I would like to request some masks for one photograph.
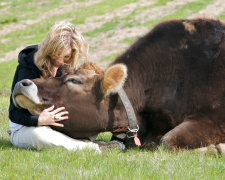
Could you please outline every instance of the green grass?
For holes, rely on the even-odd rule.
[[[157,0],[156,3],[155,3],[149,7],[151,7],[162,6],[169,2],[174,1],[172,0]]]
[[[7,52],[11,50],[14,50],[22,44],[36,44],[42,40],[45,35],[49,30],[49,29],[53,24],[52,22],[54,21],[48,22],[46,19],[46,22],[42,23],[39,24],[39,23],[32,25],[25,29],[16,31],[13,32],[4,36],[3,35],[3,39],[9,39],[11,43],[5,42],[7,43],[2,43],[2,47],[0,50],[0,55],[5,54],[3,53]],[[38,28],[38,32],[37,34],[37,30]]]
[[[115,53],[113,54],[112,54],[108,56],[107,56],[100,61],[113,61],[118,55],[119,54]]]
[[[183,6],[177,10],[176,11],[176,12],[169,15],[165,16],[162,18],[149,21],[145,23],[145,26],[150,27],[152,27],[161,21],[172,19],[184,18],[189,16],[190,15],[199,11],[207,6],[213,0],[200,0],[196,2],[191,2]]]
[[[187,17],[188,16],[199,11],[204,8],[210,3],[213,1],[211,0],[201,0],[201,1],[189,3],[178,10],[173,14],[166,16],[166,19],[177,18]]]
[[[13,78],[17,63],[17,61],[12,61],[8,62],[0,63],[0,105],[0,144],[1,150],[5,145],[6,147],[10,146],[8,134],[7,135],[6,131],[8,128],[8,112],[9,102],[11,91],[11,86]]]
[[[92,31],[90,31],[86,33],[83,34],[90,37],[95,37],[100,34],[100,33],[109,31],[115,29],[120,23],[120,21],[116,18],[114,19],[110,22],[105,23],[101,28],[98,28]]]
[[[137,38],[126,38],[124,39],[120,42],[125,43],[129,43],[129,44],[133,43],[136,39]]]
[[[192,153],[188,152],[184,153],[178,153],[166,152],[159,149],[154,152],[151,152],[142,150],[129,150],[125,153],[122,153],[117,150],[106,151],[101,154],[96,154],[92,151],[88,150],[72,152],[69,152],[61,148],[57,148],[48,150],[38,151],[25,150],[14,148],[7,144],[2,149],[0,156],[1,161],[0,178],[3,179],[14,179],[17,177],[24,179],[47,179],[103,179],[101,180],[110,179],[180,179],[216,179],[216,180],[225,178],[225,157],[218,156],[214,156]]]
[[[18,47],[22,44],[35,44],[41,41],[50,28],[53,24],[53,22],[70,18],[73,18],[72,23],[76,24],[80,24],[84,23],[87,18],[91,16],[101,15],[109,11],[112,11],[117,8],[124,5],[130,3],[138,1],[136,0],[116,0],[110,1],[106,0],[104,1],[89,7],[86,7],[74,8],[74,11],[70,12],[65,12],[64,14],[60,15],[53,16],[46,19],[39,23],[35,23],[35,24],[29,26],[28,28],[9,33],[9,34],[5,35],[0,38],[5,39],[9,39],[11,43],[6,42],[1,44],[0,53],[0,58],[6,52],[16,49],[16,47]]]
[[[4,25],[7,24],[18,22],[18,19],[16,17],[12,17],[8,16],[5,18],[0,20],[0,24]]]
[[[41,151],[27,150],[17,148],[11,145],[8,134],[5,132],[8,128],[8,107],[12,81],[17,64],[17,60],[0,63],[0,151],[0,179],[99,179],[163,179],[216,179],[225,179],[225,156],[201,154],[190,152],[167,152],[160,148],[155,151],[150,151],[135,149],[128,150],[125,154],[115,149],[111,151],[105,151],[101,154],[96,154],[90,150],[71,152],[65,150],[61,148],[55,148]],[[86,19],[92,16],[99,16],[112,11],[129,3],[137,2],[137,0],[104,0],[89,7],[75,7],[72,11],[46,18],[42,22],[33,24],[24,29],[19,30],[0,37],[0,55],[1,58],[6,52],[14,50],[24,44],[35,44],[40,42],[54,22],[65,19],[70,19],[75,24],[84,24]],[[0,22],[0,28],[6,25],[30,19],[34,19],[39,16],[44,12],[50,11],[63,4],[68,4],[73,1],[68,1],[50,0],[46,1],[18,0],[16,1],[10,0],[8,4],[0,5],[0,10],[9,7],[8,11],[1,15]],[[108,37],[113,36],[115,29],[120,29],[138,26],[143,26],[140,22],[134,21],[134,17],[146,9],[164,5],[171,0],[157,0],[151,5],[144,7],[137,7],[125,17],[119,18],[115,18],[110,21],[105,23],[100,27],[86,33],[85,35],[91,38],[97,37],[102,33],[106,33]],[[144,26],[152,28],[157,23],[163,20],[174,18],[184,18],[204,8],[212,1],[210,0],[198,0],[198,1],[187,4],[177,9],[175,13],[145,23]],[[107,133],[101,133],[98,137],[99,140],[110,141],[111,133]],[[118,54],[110,54],[101,60],[105,61],[110,61],[116,58]],[[125,38],[119,43],[126,43],[131,44],[137,39],[133,38]],[[219,19],[224,20],[225,14],[218,16]],[[1,41],[5,39],[10,39],[7,42]],[[85,2],[85,0],[79,0],[79,2]]]
[[[0,64],[0,92],[3,91],[9,91],[12,83],[12,81],[18,62],[14,60],[14,61],[5,62]]]
[[[91,37],[95,37],[99,34],[103,32],[106,32],[117,28],[121,28],[139,26],[140,24],[138,21],[134,20],[134,16],[140,13],[141,13],[141,11],[145,10],[148,8],[150,8],[158,6],[162,6],[169,2],[173,0],[157,0],[156,2],[149,6],[145,6],[137,7],[130,13],[127,16],[120,18],[117,17],[111,20],[111,21],[104,24],[101,27],[89,32],[88,32],[84,34]]]
[[[81,9],[76,15],[76,20],[75,18],[72,22],[75,24],[79,24],[84,23],[84,20],[88,17],[95,15],[102,15],[107,12],[110,12],[122,6],[130,3],[137,2],[137,0],[117,0],[109,1],[106,0],[90,7],[86,7]],[[64,15],[69,16],[70,16],[71,13],[67,14]]]
[[[218,19],[223,20],[225,20],[225,13],[224,11],[224,15],[219,16]]]
[[[33,19],[37,17],[43,13],[51,10],[55,8],[61,4],[63,2],[59,0],[49,1],[45,1],[39,2],[41,1],[25,0],[18,0],[16,1],[12,1],[5,5],[4,4],[4,8],[8,8],[6,12],[5,13],[1,15],[0,26],[1,27],[6,24],[10,24],[11,23],[29,19]]]

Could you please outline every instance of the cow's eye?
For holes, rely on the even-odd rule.
[[[71,82],[75,84],[83,84],[80,80],[72,78],[70,79],[68,79],[67,82]]]

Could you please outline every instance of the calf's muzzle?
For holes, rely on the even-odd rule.
[[[41,103],[38,96],[38,89],[36,85],[35,86],[34,82],[28,79],[23,79],[25,80],[22,80],[16,83],[12,94],[13,101],[16,107],[20,108],[20,107],[17,103],[15,97],[18,95],[23,95],[30,99],[33,103],[37,104],[41,104]]]

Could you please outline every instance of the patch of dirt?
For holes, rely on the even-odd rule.
[[[12,51],[10,51],[6,53],[5,54],[3,58],[0,58],[0,62],[11,61],[9,60],[17,59],[19,53],[22,49],[26,47],[25,43],[24,45],[23,43],[21,46]]]
[[[191,15],[189,18],[201,17],[205,17],[212,18],[216,17],[220,15],[225,15],[225,4],[224,0],[213,0],[211,4],[210,4],[204,9],[196,13]]]
[[[0,6],[9,5],[11,3],[9,2],[0,2]]]
[[[4,39],[0,39],[0,43],[3,43],[10,42],[10,39],[8,38]]]
[[[47,16],[48,18],[57,15],[64,14],[65,12],[69,12],[82,6],[90,6],[98,3],[104,0],[88,0],[84,2],[70,2],[72,3],[68,5],[64,5],[50,11],[43,13],[42,15],[35,19],[21,21],[17,23],[13,23],[3,26],[0,30],[0,36],[2,36],[12,32],[15,31],[19,30],[24,29],[30,25],[41,22],[41,21],[46,19]]]
[[[117,9],[116,10],[105,14],[101,16],[95,16],[88,18],[84,24],[82,25],[77,26],[77,27],[80,31],[84,33],[85,32],[90,31],[102,26],[104,23],[108,22],[114,18],[117,17],[124,17],[131,12],[138,6],[148,6],[154,3],[154,1],[149,2],[148,0],[141,0],[137,3],[133,3],[129,4]],[[56,9],[51,11],[51,12],[44,13],[43,15],[38,18],[34,20],[31,20],[23,21],[4,26],[0,31],[0,36],[4,35],[16,30],[23,29],[35,23],[41,22],[43,20],[47,17],[53,16],[58,14],[62,14],[80,6],[90,6],[97,3],[101,2],[103,0],[97,0],[93,1],[89,0],[87,2],[81,3],[76,2],[69,5],[68,7],[68,5],[56,8]],[[9,60],[16,59],[18,54],[26,45],[21,45],[21,46],[16,49],[16,50],[8,52],[3,56],[5,57],[0,58],[0,62],[8,61]],[[91,47],[93,47],[91,42],[88,41],[90,40],[87,40]],[[97,57],[93,59],[95,60],[100,59]],[[68,21],[71,19],[65,19]]]
[[[95,49],[90,51],[89,54],[89,60],[95,62],[97,62],[99,66],[103,69],[111,62],[109,61],[99,61],[103,58],[113,54],[119,54],[125,51],[130,45],[131,44],[119,42],[125,39],[123,38],[135,38],[139,37],[143,35],[143,32],[147,32],[148,30],[148,28],[144,27],[134,27],[132,28],[128,28],[118,29],[114,31],[115,34],[111,37],[107,37],[108,33],[110,33],[110,32],[103,34],[95,38],[91,39],[87,39],[88,43],[89,41],[90,46],[94,46],[98,48]]]
[[[104,24],[107,22],[109,22],[113,19],[116,18],[120,18],[125,17],[132,12],[135,8],[140,7],[144,7],[149,6],[155,3],[154,1],[143,0],[139,0],[137,3],[133,3],[129,4],[126,5],[116,9],[116,10],[108,12],[103,15],[99,16],[93,16],[87,19],[84,24],[80,25],[78,25],[78,27],[81,32],[85,32],[95,30],[93,29],[99,28]]]
[[[7,6],[1,9],[0,10],[0,14],[4,14],[8,12],[9,8],[9,6]]]
[[[126,38],[138,38],[142,36],[147,33],[149,29],[143,26],[142,27],[120,28],[113,30],[113,35],[112,37],[107,37],[111,32],[110,30],[106,33],[102,33],[98,36],[93,38],[88,38],[87,40],[89,43],[91,47],[98,47],[90,52],[89,55],[91,61],[97,62],[98,61],[102,68],[105,68],[108,64],[110,62],[99,62],[99,60],[110,55],[111,54],[120,53],[126,50],[130,44],[122,43],[120,41]],[[169,2],[165,5],[163,6],[159,6],[149,9],[143,11],[139,14],[134,17],[134,20],[143,24],[146,22],[157,19],[159,19],[165,16],[175,12],[179,7],[181,7],[187,3],[197,1],[195,0],[188,0],[184,1],[174,0],[176,1]]]
[[[135,17],[135,20],[141,22],[139,23],[144,23],[151,20],[159,19],[170,14],[171,14],[175,13],[177,9],[183,6],[188,3],[198,1],[196,0],[181,0],[183,1],[178,0],[174,0],[167,3],[163,6],[160,6],[149,9],[146,10],[141,12],[142,13]]]

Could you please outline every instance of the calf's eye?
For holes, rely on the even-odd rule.
[[[71,78],[72,79],[68,79],[67,82],[71,82],[75,84],[84,84],[79,80],[75,79]]]

